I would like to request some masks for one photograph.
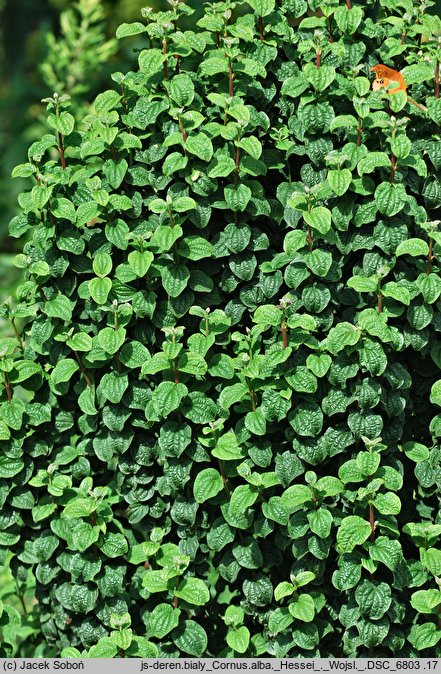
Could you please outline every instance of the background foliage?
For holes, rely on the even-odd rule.
[[[177,30],[178,22],[190,12],[180,3],[168,14],[143,14],[148,23],[123,23],[117,37],[146,41],[132,72],[114,74],[115,89],[101,92],[81,123],[81,105],[59,95],[47,98],[47,129],[12,175],[33,182],[19,197],[21,212],[10,224],[12,237],[30,236],[15,264],[27,274],[17,293],[18,304],[1,308],[12,336],[0,342],[0,457],[1,547],[16,580],[5,583],[1,622],[4,653],[101,657],[147,655],[402,656],[439,655],[441,598],[439,409],[441,405],[439,232],[440,180],[439,18],[428,18],[408,1],[351,7],[337,2],[249,0],[242,17],[231,13],[237,3],[217,3],[198,23],[198,32]],[[413,107],[405,93],[372,92],[368,68],[380,62],[399,67],[425,111]]]

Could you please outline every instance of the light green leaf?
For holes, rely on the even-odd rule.
[[[289,611],[291,615],[295,618],[304,622],[310,622],[314,619],[315,611],[315,606],[313,598],[308,594],[300,594],[295,601],[290,602],[288,606]]]
[[[210,593],[205,583],[200,579],[191,577],[187,577],[179,584],[178,589],[174,591],[175,596],[185,601],[190,604],[197,606],[201,606],[207,603],[210,599]]]
[[[193,493],[195,500],[199,503],[203,503],[207,500],[217,495],[224,487],[223,479],[218,471],[212,468],[208,468],[203,470],[196,476],[193,487]]]
[[[348,516],[343,519],[337,533],[337,543],[338,547],[341,552],[351,552],[358,545],[360,545],[366,541],[371,532],[371,527],[367,521],[358,516]]]

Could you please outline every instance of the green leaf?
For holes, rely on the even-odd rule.
[[[128,544],[126,538],[122,534],[118,533],[113,533],[109,532],[104,535],[103,543],[99,546],[101,550],[107,557],[112,558],[117,558],[122,556],[126,554],[128,550]]]
[[[116,353],[121,347],[125,340],[126,336],[126,331],[124,328],[120,327],[116,330],[110,327],[106,327],[99,332],[97,336],[97,340],[100,347],[106,352],[112,355]]]
[[[391,163],[390,158],[386,152],[370,152],[358,162],[357,169],[359,175],[362,176],[365,174],[373,173],[377,168],[385,167],[390,169]]]
[[[394,571],[403,559],[403,555],[400,542],[396,540],[391,540],[385,536],[380,536],[375,540],[374,544],[369,547],[369,552],[370,556],[373,560],[382,562],[385,566],[393,571]]]
[[[211,141],[209,137],[205,134],[201,132],[201,133],[190,135],[187,138],[185,148],[186,146],[187,151],[203,160],[203,161],[208,162],[210,161],[213,155],[213,146]]]
[[[420,613],[427,614],[436,613],[435,609],[441,604],[441,593],[439,589],[431,589],[427,590],[421,590],[413,593],[410,600],[412,607]]]
[[[169,263],[164,267],[162,275],[162,285],[170,297],[175,298],[179,296],[183,292],[187,285],[190,277],[190,273],[187,267],[183,264]]]
[[[360,6],[356,6],[349,9],[345,6],[339,6],[334,13],[334,17],[338,27],[343,34],[353,34],[359,26],[363,17],[363,11]]]
[[[391,589],[389,585],[383,582],[375,582],[365,579],[357,587],[355,591],[355,599],[360,608],[361,615],[372,620],[378,620],[382,618],[391,605],[392,600],[391,595]]]
[[[348,322],[340,322],[330,330],[326,339],[326,344],[327,350],[334,355],[335,355],[341,351],[347,346],[353,346],[359,341],[361,334],[360,330]]]
[[[238,147],[246,151],[249,155],[255,159],[259,159],[262,153],[262,145],[260,141],[254,136],[250,136],[241,139],[237,144]]]
[[[410,305],[410,295],[409,290],[398,283],[394,282],[387,282],[381,289],[381,294],[385,297],[389,297],[393,299],[406,305]]]
[[[341,196],[347,191],[352,180],[352,174],[350,170],[345,168],[343,169],[333,170],[329,170],[327,175],[327,179],[330,186],[332,190],[337,196]]]
[[[358,292],[375,292],[377,289],[377,282],[375,278],[366,277],[362,276],[354,276],[347,280],[347,286],[354,289]]]
[[[334,81],[336,74],[334,67],[327,65],[321,65],[318,69],[314,63],[309,63],[304,66],[303,71],[307,79],[316,91],[323,91]]]
[[[150,49],[141,51],[138,58],[140,70],[149,77],[154,75],[159,72],[162,68],[163,64],[167,57],[160,49]]]
[[[221,407],[225,410],[227,410],[233,405],[249,396],[249,391],[247,385],[240,383],[239,383],[224,387],[221,392],[219,398],[219,403]]]
[[[331,357],[327,354],[322,354],[318,356],[313,354],[308,356],[306,363],[307,367],[311,370],[316,377],[324,377],[329,369],[331,365],[332,361]]]
[[[78,363],[72,359],[63,359],[57,363],[55,367],[51,373],[51,380],[56,387],[59,383],[70,381],[73,375],[79,368]]]
[[[275,8],[275,0],[247,0],[248,3],[255,12],[260,16],[264,17],[271,13]]]
[[[226,639],[228,646],[236,652],[241,654],[246,653],[249,645],[250,639],[250,633],[247,627],[243,625],[237,628],[230,629],[227,634]]]
[[[332,513],[326,508],[322,507],[315,510],[311,511],[307,516],[310,527],[312,532],[321,538],[327,538],[330,533],[333,521]]]
[[[139,278],[143,278],[146,274],[150,266],[154,259],[153,254],[149,251],[142,252],[136,251],[132,251],[128,256],[128,263],[130,267],[134,273]]]
[[[401,184],[396,184],[388,182],[381,182],[376,189],[374,197],[379,211],[386,216],[390,217],[402,210],[406,202],[406,194],[404,186]]]
[[[288,509],[291,513],[297,511],[305,503],[312,500],[313,494],[311,488],[305,485],[295,484],[284,491],[281,497],[281,502],[284,507]]]
[[[192,235],[194,236],[188,236],[181,240],[178,247],[178,254],[191,260],[198,260],[212,256],[213,252],[212,244],[202,237]]]
[[[166,85],[168,91],[171,99],[176,103],[179,108],[183,108],[191,105],[195,93],[192,79],[186,74],[178,74],[173,77]]]
[[[323,425],[323,413],[320,407],[315,402],[305,402],[307,401],[298,403],[290,417],[290,424],[298,435],[304,437],[315,437],[321,432]]]
[[[175,596],[183,600],[192,605],[201,606],[207,603],[210,599],[210,593],[205,583],[200,579],[192,577],[187,577],[182,581],[174,592]]]
[[[252,195],[250,188],[247,185],[241,184],[237,186],[229,185],[224,188],[224,194],[225,200],[230,210],[242,212],[245,211]]]
[[[152,394],[152,400],[155,410],[161,417],[165,418],[173,411],[179,408],[182,400],[188,393],[188,389],[184,384],[171,382],[167,381],[168,382],[161,382],[154,390]]]
[[[58,116],[53,114],[48,115],[47,121],[49,125],[55,129],[63,136],[71,134],[73,130],[75,123],[75,118],[69,113],[63,110]]]
[[[306,223],[314,229],[318,231],[322,234],[324,234],[330,230],[331,226],[331,211],[325,207],[320,206],[313,208],[312,207],[311,211],[303,213],[303,217]]]
[[[98,114],[104,114],[108,112],[114,108],[118,104],[121,99],[121,95],[117,92],[113,90],[107,90],[97,95],[95,102],[95,108]]]
[[[118,651],[117,645],[115,643],[110,637],[103,637],[93,646],[89,650],[87,656],[89,658],[114,658]]]
[[[295,618],[304,622],[309,622],[313,621],[315,613],[315,606],[313,598],[307,594],[300,594],[295,600],[289,603],[288,608],[291,615]]]
[[[398,496],[392,492],[388,492],[384,494],[378,494],[373,501],[373,505],[378,511],[380,513],[384,515],[397,515],[401,510],[401,502]]]
[[[441,576],[441,550],[431,547],[427,549],[420,549],[420,555],[422,564],[435,576]]]
[[[414,648],[419,651],[434,647],[438,643],[441,638],[441,629],[437,628],[436,624],[432,623],[427,623],[420,625],[413,625],[407,638]]]
[[[211,452],[214,457],[223,460],[236,460],[244,458],[244,450],[239,445],[236,436],[233,432],[228,432],[220,436],[215,447]]]
[[[172,210],[180,213],[195,209],[197,205],[194,199],[190,197],[180,197],[172,201]]]
[[[24,468],[24,464],[22,460],[18,459],[10,458],[6,456],[0,456],[0,478],[10,479],[19,473]]]
[[[134,35],[137,35],[146,31],[146,26],[139,22],[134,22],[132,23],[123,23],[119,25],[116,31],[116,38],[120,39]]]
[[[338,547],[341,552],[350,552],[358,545],[360,545],[365,542],[371,533],[370,523],[358,516],[348,516],[343,519],[337,533],[337,543]]]
[[[199,68],[202,75],[211,77],[220,73],[228,73],[228,62],[226,58],[211,57],[213,58],[207,58],[201,63]]]
[[[72,316],[72,305],[68,297],[60,293],[52,299],[45,302],[44,310],[48,317],[58,318],[62,320],[66,323],[70,323]]]
[[[429,252],[429,246],[424,240],[416,238],[410,238],[398,244],[395,254],[398,256],[407,254],[413,257],[422,256],[427,257]]]
[[[87,334],[83,332],[79,332],[74,334],[66,343],[71,349],[75,351],[86,352],[91,351],[93,344],[92,338]]]
[[[111,256],[106,253],[99,253],[93,260],[92,266],[94,273],[98,276],[102,278],[108,275],[111,271],[113,266]]]
[[[220,473],[216,469],[208,468],[201,471],[196,477],[193,487],[193,493],[195,500],[199,503],[203,503],[207,500],[217,495],[225,487]]]
[[[254,411],[248,412],[244,420],[245,426],[249,431],[255,435],[262,436],[266,435],[266,419],[260,407]]]
[[[200,657],[206,652],[208,640],[205,630],[199,624],[192,620],[186,620],[172,632],[172,642],[183,652],[194,657]]]
[[[188,157],[178,152],[174,152],[168,155],[163,163],[162,168],[163,172],[165,176],[169,176],[176,172],[183,170],[187,166],[188,162]]]
[[[405,80],[407,85],[425,82],[433,79],[433,70],[431,64],[423,61],[404,67],[401,72]]]
[[[235,515],[244,513],[249,507],[254,504],[258,496],[258,490],[252,485],[244,484],[246,485],[240,485],[233,490],[230,500],[230,509],[232,514]]]
[[[121,400],[123,395],[129,384],[127,375],[121,375],[116,372],[105,373],[101,380],[97,392],[107,400],[117,405]]]
[[[148,617],[148,637],[154,637],[161,639],[171,632],[179,623],[179,617],[181,613],[180,609],[172,607],[171,605],[162,603],[154,607]]]
[[[97,278],[91,279],[88,283],[88,288],[90,295],[95,302],[100,305],[106,304],[109,294],[112,288],[112,283],[111,279],[106,277],[107,278]]]

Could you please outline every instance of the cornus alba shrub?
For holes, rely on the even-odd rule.
[[[121,25],[117,37],[139,36],[138,70],[113,75],[115,87],[97,96],[93,112],[76,127],[63,94],[47,98],[49,132],[29,149],[29,162],[16,168],[14,175],[31,178],[30,190],[20,195],[21,214],[11,222],[11,236],[30,236],[16,264],[27,271],[16,302],[2,308],[11,325],[11,337],[1,341],[1,545],[14,551],[11,566],[19,584],[35,573],[41,629],[50,653],[72,656],[327,656],[440,656],[441,620],[441,520],[439,514],[441,403],[440,295],[438,214],[441,205],[439,121],[440,18],[424,13],[431,3],[391,0],[362,4],[293,0],[208,3],[194,30],[180,30],[180,21],[193,11],[176,0],[168,12],[143,11],[144,22]],[[402,73],[408,88],[391,94],[385,81],[372,88],[371,68],[380,63]]]

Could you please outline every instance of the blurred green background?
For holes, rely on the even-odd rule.
[[[40,100],[55,92],[72,95],[72,111],[78,118],[84,114],[97,93],[112,86],[111,73],[120,70],[127,70],[136,57],[133,50],[137,44],[135,39],[118,42],[114,38],[116,28],[120,23],[141,20],[141,8],[147,6],[162,10],[168,7],[166,0],[51,0],[0,0],[0,155],[2,159],[0,165],[0,304],[13,294],[21,276],[13,264],[14,255],[22,249],[23,242],[8,237],[8,223],[17,212],[17,194],[31,186],[29,181],[10,178],[13,166],[27,161],[27,147],[49,129],[45,127],[45,106]],[[203,3],[189,2],[195,7]]]

